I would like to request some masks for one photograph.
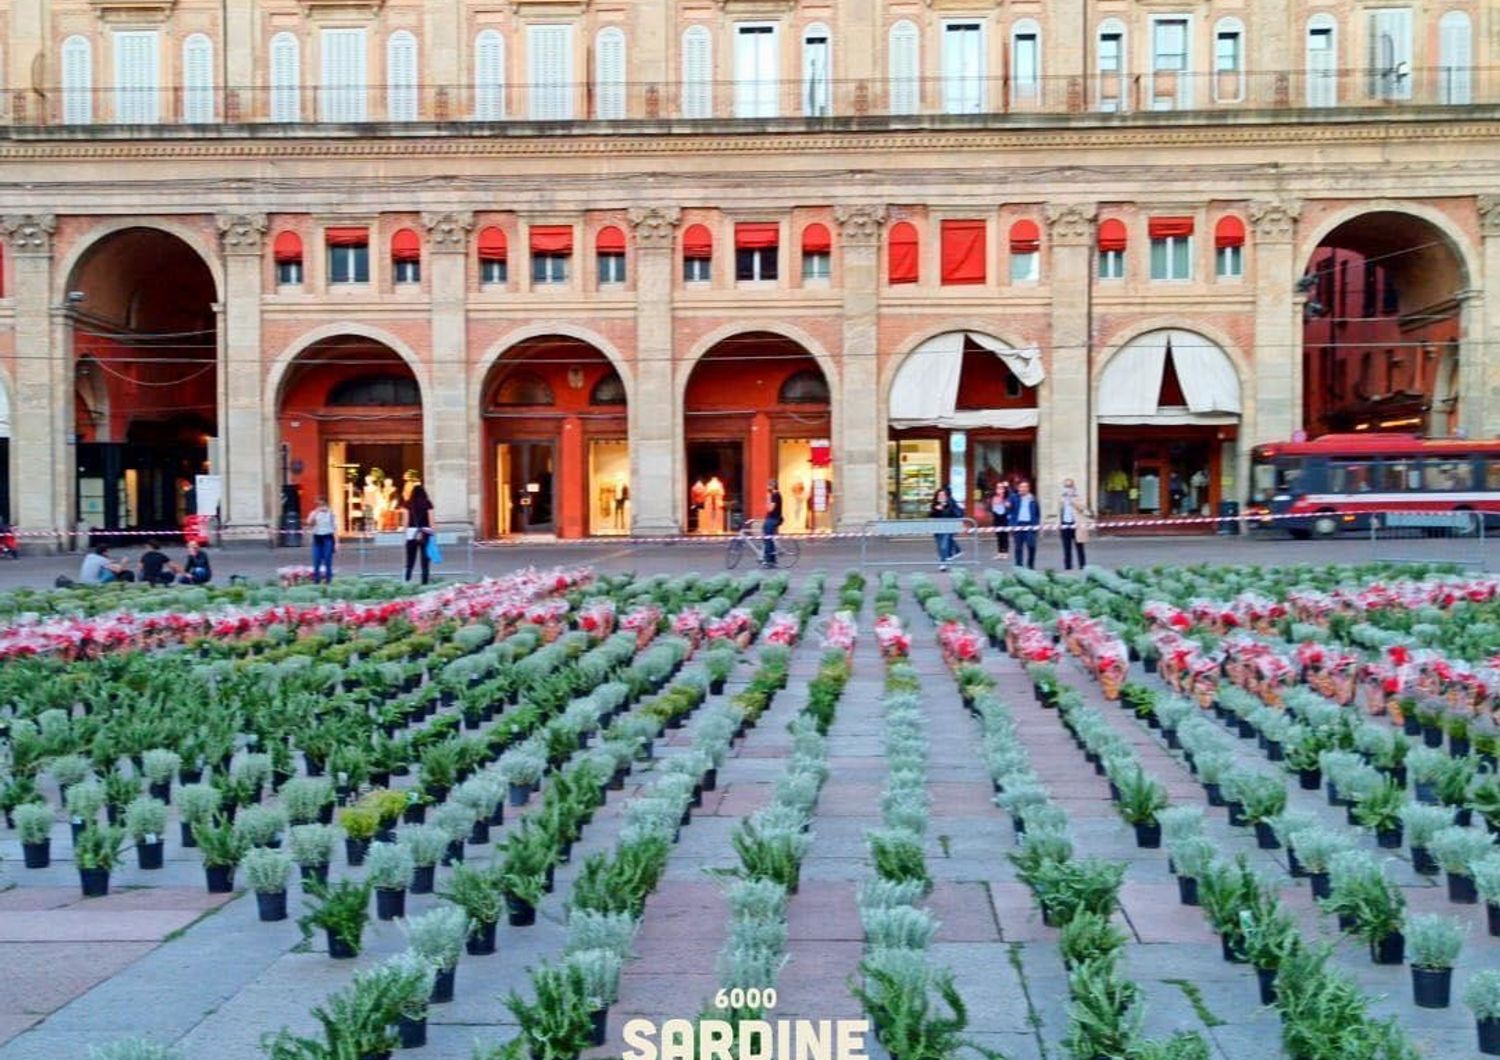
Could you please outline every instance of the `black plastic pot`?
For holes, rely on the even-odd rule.
[[[1321,768],[1316,768],[1298,770],[1299,785],[1302,790],[1315,791],[1321,786]]]
[[[1428,805],[1435,805],[1439,802],[1435,783],[1429,782],[1417,782],[1414,786],[1414,793],[1416,800],[1420,803]]]
[[[419,1019],[410,1019],[403,1016],[398,1023],[398,1033],[400,1048],[407,1049],[424,1047],[427,1043],[427,1019],[425,1015]]]
[[[1309,872],[1308,877],[1310,884],[1312,896],[1318,899],[1327,899],[1331,893],[1329,874],[1325,872]]]
[[[1207,804],[1212,807],[1221,807],[1225,805],[1225,801],[1222,795],[1220,785],[1216,783],[1205,783],[1204,786],[1206,796]]]
[[[164,863],[164,842],[158,838],[154,843],[138,842],[136,847],[138,866],[141,870],[158,870],[162,868]]]
[[[1179,876],[1177,880],[1178,891],[1181,904],[1188,906],[1195,906],[1199,905],[1198,896],[1198,881],[1195,877]]]
[[[1134,823],[1134,829],[1137,846],[1142,849],[1159,849],[1161,844],[1162,832],[1160,823],[1155,821]]]
[[[1276,984],[1277,970],[1273,968],[1269,969],[1257,968],[1256,974],[1259,990],[1260,1003],[1267,1006],[1275,1004],[1277,997]]]
[[[433,892],[435,881],[435,865],[416,866],[409,891],[414,894],[429,894]]]
[[[1423,875],[1434,875],[1438,873],[1440,867],[1428,849],[1424,847],[1412,846],[1411,850],[1413,870]]]
[[[1339,930],[1344,933],[1349,933],[1353,931],[1357,925],[1357,919],[1353,914],[1343,913],[1337,914],[1337,922]]]
[[[1258,849],[1273,850],[1280,849],[1281,845],[1271,825],[1265,821],[1257,821],[1254,826]]]
[[[377,918],[383,921],[393,920],[405,916],[406,898],[406,892],[405,888],[399,889],[377,888],[375,892]]]
[[[1307,874],[1296,854],[1294,849],[1287,847],[1288,870],[1289,874],[1292,878],[1304,878]]]
[[[486,820],[477,820],[472,825],[467,842],[472,845],[483,845],[490,842],[490,823]]]
[[[1440,748],[1443,743],[1443,732],[1440,726],[1423,724],[1421,728],[1422,738],[1424,746],[1431,748]]]
[[[1399,823],[1396,827],[1376,829],[1377,846],[1382,849],[1398,849],[1403,845],[1404,837],[1404,829]]]
[[[514,807],[524,806],[529,799],[532,789],[531,785],[511,783],[508,787],[509,804]]]
[[[1446,875],[1449,901],[1460,904],[1476,904],[1478,899],[1476,885],[1472,876],[1457,874],[1448,871]]]
[[[1398,931],[1385,936],[1377,941],[1370,943],[1370,953],[1373,963],[1380,965],[1398,965],[1404,963],[1405,955],[1405,943],[1404,934]]]
[[[326,930],[326,934],[328,953],[331,959],[352,959],[357,956],[355,948],[334,934],[332,930]]]
[[[232,893],[235,869],[234,865],[204,865],[208,894]]]
[[[329,867],[325,865],[299,865],[299,877],[304,885],[314,882],[326,885],[328,879]]]
[[[1245,813],[1245,808],[1242,802],[1227,799],[1226,804],[1228,812],[1228,824],[1233,827],[1244,827],[1249,823]]]
[[[464,945],[468,955],[479,956],[493,954],[496,948],[496,922],[475,924]]]
[[[1237,723],[1238,731],[1238,735],[1242,738],[1248,739],[1256,736],[1256,731],[1252,723],[1248,719],[1240,718]]]
[[[1283,745],[1280,741],[1272,740],[1268,740],[1265,748],[1268,760],[1272,762],[1279,762],[1284,761],[1284,749]]]
[[[536,906],[507,894],[505,899],[509,925],[517,927],[534,925],[536,918]]]
[[[412,803],[407,806],[403,812],[403,822],[410,824],[421,824],[425,822],[426,812],[426,803]]]
[[[442,859],[442,864],[446,866],[464,862],[464,844],[462,839],[450,841]]]
[[[24,866],[29,869],[42,869],[50,866],[50,838],[37,843],[22,843]]]
[[[181,845],[185,848],[195,848],[197,845],[192,826],[187,820],[180,822],[180,833]]]
[[[256,896],[259,920],[265,922],[284,921],[287,917],[287,894],[284,890],[273,892],[256,892]]]
[[[709,690],[711,695],[719,695],[723,693],[725,685],[725,679],[710,680]]]
[[[347,836],[344,841],[347,864],[351,867],[363,866],[370,843],[369,839],[357,839]]]
[[[504,822],[504,801],[502,800],[495,804],[487,820],[491,828],[503,826]]]
[[[1449,748],[1450,756],[1456,758],[1466,757],[1470,752],[1471,747],[1470,740],[1466,737],[1450,737],[1449,744]]]
[[[1452,968],[1434,969],[1412,966],[1411,971],[1414,1003],[1421,1008],[1448,1008],[1451,1002]]]
[[[110,871],[106,869],[93,869],[82,868],[78,870],[82,895],[84,898],[106,896],[109,892]]]
[[[710,792],[716,790],[717,780],[717,768],[711,767],[704,774],[701,783],[701,790],[704,792]]]
[[[1491,902],[1487,904],[1487,924],[1489,936],[1500,937],[1500,903]]]
[[[604,1045],[607,1037],[607,1028],[608,1008],[601,1008],[591,1013],[591,1022],[590,1045],[599,1047]]]
[[[454,988],[456,973],[456,966],[437,970],[430,1000],[431,1004],[451,1003],[454,996]]]
[[[149,795],[153,798],[164,803],[170,803],[171,783],[170,778],[169,780],[159,783],[153,783],[148,786]]]
[[[1222,958],[1227,962],[1239,964],[1246,963],[1245,957],[1236,951],[1227,935],[1220,936]]]
[[[1421,722],[1413,713],[1407,712],[1403,717],[1403,722],[1402,724],[1403,732],[1406,736],[1413,737],[1420,735],[1422,730]]]
[[[1500,1055],[1500,1017],[1491,1017],[1476,1021],[1478,1049],[1482,1055]]]

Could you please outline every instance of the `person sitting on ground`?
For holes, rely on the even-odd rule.
[[[147,550],[139,559],[139,577],[142,582],[153,586],[170,585],[174,583],[180,570],[160,549],[158,542],[153,539],[147,541]]]
[[[130,582],[135,580],[134,574],[125,563],[113,561],[108,557],[108,546],[102,544],[94,547],[85,557],[80,566],[79,583],[85,585],[95,585],[118,581]]]
[[[179,580],[181,584],[200,585],[209,583],[212,578],[212,571],[208,555],[196,539],[190,539],[187,544],[187,555],[182,566]]]

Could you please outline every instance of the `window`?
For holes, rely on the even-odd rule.
[[[325,242],[328,254],[328,283],[334,284],[369,283],[369,241],[368,230],[364,228],[330,228],[325,230]]]
[[[572,26],[564,24],[528,25],[527,34],[529,100],[529,115],[532,120],[563,121],[573,119],[573,63]]]
[[[93,120],[92,77],[92,48],[88,38],[76,35],[68,38],[62,46],[62,99],[63,121],[67,124],[90,124]]]
[[[1099,279],[1122,279],[1124,275],[1124,251],[1099,251]]]
[[[541,286],[567,284],[569,277],[569,263],[573,247],[573,231],[570,225],[550,225],[546,226],[533,226],[530,230],[530,244],[532,264],[532,284]]]
[[[987,282],[986,222],[982,220],[943,220],[941,224],[941,284],[946,285],[981,285]]]
[[[892,226],[888,236],[888,282],[893,285],[918,283],[919,278],[919,237],[916,227],[909,222],[901,221]]]
[[[508,242],[504,230],[498,227],[490,226],[481,231],[478,241],[478,255],[480,270],[480,283],[486,285],[502,285],[508,282]]]
[[[273,243],[273,253],[276,269],[276,281],[278,285],[294,286],[303,283],[303,245],[300,236],[296,232],[284,231],[277,235]]]
[[[736,257],[736,279],[743,282],[772,281],[779,279],[778,259],[779,241],[779,225],[775,223],[741,223],[735,225]]]
[[[1438,95],[1441,103],[1456,105],[1472,103],[1472,40],[1471,23],[1468,14],[1462,11],[1448,11],[1439,21],[1439,75]]]
[[[386,70],[388,119],[393,122],[408,122],[417,120],[419,111],[419,66],[417,42],[413,34],[403,29],[392,34],[387,43],[387,65]]]
[[[1245,228],[1243,223],[1238,217],[1226,216],[1217,221],[1215,232],[1216,276],[1221,279],[1237,279],[1243,277],[1243,248],[1245,241]]]
[[[1423,475],[1425,488],[1429,491],[1442,492],[1466,492],[1473,489],[1473,468],[1469,461],[1428,459],[1424,464]]]
[[[1191,106],[1192,99],[1189,54],[1189,20],[1185,17],[1153,17],[1152,24],[1152,59],[1150,99],[1152,109],[1159,110],[1179,109]]]
[[[590,404],[597,406],[623,406],[627,404],[627,396],[622,379],[616,371],[611,370],[597,382],[590,394]]]
[[[183,43],[183,59],[182,120],[187,123],[202,124],[214,122],[215,116],[213,45],[208,35],[197,33],[189,36]]]
[[[496,29],[487,29],[480,32],[475,39],[474,76],[474,119],[481,121],[495,121],[505,117],[505,42],[503,37]]]
[[[301,120],[300,107],[300,45],[298,40],[291,32],[282,32],[275,35],[270,43],[270,117],[273,122],[297,122]]]
[[[1129,110],[1129,101],[1125,92],[1125,28],[1123,23],[1116,19],[1106,19],[1099,27],[1097,44],[1098,108],[1102,111],[1111,112]]]
[[[706,282],[711,281],[712,236],[708,228],[700,224],[693,224],[685,230],[683,240],[684,280],[688,282]]]
[[[364,29],[325,29],[320,31],[321,61],[320,120],[326,122],[362,122],[366,120],[366,34]]]
[[[1191,280],[1193,218],[1174,218],[1151,218],[1148,228],[1150,237],[1150,275],[1152,280]]]
[[[1338,92],[1337,79],[1337,56],[1336,25],[1331,15],[1320,13],[1308,20],[1306,51],[1307,104],[1310,107],[1330,107],[1336,105]]]
[[[416,406],[421,404],[419,389],[415,380],[410,376],[369,375],[347,379],[335,384],[330,390],[326,399],[326,406],[337,407],[361,406],[368,407],[389,407]]]
[[[831,236],[828,228],[821,224],[812,224],[804,228],[802,236],[802,275],[804,280],[828,280],[831,275]]]
[[[735,118],[760,118],[775,117],[779,114],[778,99],[779,80],[778,67],[778,36],[776,26],[769,24],[737,24],[734,30],[734,68]]]
[[[687,28],[682,37],[681,111],[684,118],[695,119],[705,119],[713,116],[713,73],[712,40],[710,32],[706,27],[700,25]]]
[[[619,227],[610,226],[601,230],[597,236],[596,245],[598,280],[600,284],[623,284],[626,279],[626,245],[624,233]]]
[[[1099,278],[1104,279],[1123,279],[1125,270],[1124,260],[1127,243],[1127,230],[1124,222],[1116,218],[1109,218],[1100,222],[1097,234],[1098,262]]]
[[[783,405],[798,404],[826,405],[830,403],[830,390],[822,372],[816,369],[808,369],[795,372],[786,378],[781,385],[778,396],[778,403]]]
[[[496,396],[495,404],[505,406],[550,406],[555,404],[555,396],[549,385],[538,375],[529,371],[522,370],[513,373],[501,382]]]
[[[627,115],[626,83],[627,79],[626,56],[626,41],[624,32],[615,26],[600,31],[596,38],[595,53],[595,100],[596,118],[603,120],[623,120]]]
[[[803,70],[802,99],[803,115],[821,117],[832,113],[831,87],[831,54],[829,29],[820,23],[806,28],[803,37]]]
[[[1420,463],[1403,461],[1385,461],[1380,466],[1379,491],[1384,492],[1404,492],[1410,490],[1419,490],[1421,486],[1421,472]]]
[[[114,35],[115,121],[122,124],[154,124],[160,122],[160,63],[159,50],[160,36],[157,31],[116,31]]]
[[[1412,57],[1412,13],[1410,8],[1385,8],[1368,11],[1368,88],[1371,99],[1411,99],[1412,91],[1411,61]]]
[[[920,109],[920,38],[916,27],[911,21],[901,20],[892,25],[889,36],[888,75],[889,108],[892,115],[915,115]]]
[[[1040,96],[1040,28],[1034,20],[1024,19],[1017,22],[1012,30],[1011,55],[1011,89],[1012,99],[1017,102],[1036,102]]]
[[[1215,30],[1214,79],[1214,97],[1216,102],[1238,102],[1245,98],[1244,29],[1237,19],[1226,18],[1219,21]]]
[[[1012,282],[1034,282],[1040,279],[1040,232],[1036,223],[1028,219],[1020,219],[1011,226],[1009,238],[1010,264],[1010,275]]]
[[[402,229],[393,236],[391,247],[391,255],[394,281],[398,284],[415,284],[421,281],[421,239],[413,229]]]
[[[983,23],[968,21],[944,22],[942,37],[942,68],[944,111],[951,114],[965,114],[980,113],[984,110],[985,96],[984,36]]]

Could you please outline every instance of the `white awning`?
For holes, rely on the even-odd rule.
[[[1025,387],[1036,387],[1044,377],[1040,351],[1034,347],[1019,349],[1011,348],[987,335],[971,332],[950,332],[927,340],[907,357],[898,371],[891,390],[889,417],[890,426],[898,429],[915,427],[1024,429],[1037,426],[1037,409],[956,410],[965,338],[1000,358]]]
[[[8,393],[4,387],[0,385],[0,439],[5,439],[9,437],[10,425],[10,411]]]
[[[965,430],[978,429],[993,429],[1016,430],[1036,428],[1039,422],[1039,411],[1035,408],[1014,409],[988,409],[956,411],[950,415],[925,421],[908,419],[898,422],[892,418],[890,425],[903,428],[920,427],[936,427]]]
[[[1099,383],[1096,413],[1099,423],[1236,423],[1242,410],[1238,377],[1232,361],[1220,347],[1200,335],[1186,330],[1170,329],[1143,334],[1116,353],[1105,368]],[[1187,408],[1157,406],[1169,354],[1187,404]]]

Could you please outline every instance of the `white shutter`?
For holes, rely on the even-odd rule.
[[[573,116],[572,25],[533,25],[528,27],[527,44],[529,76],[529,115],[532,120],[571,120]]]
[[[417,120],[419,112],[418,46],[416,38],[407,30],[400,30],[391,35],[387,43],[387,65],[386,74],[388,119],[393,122],[408,122]]]
[[[596,117],[603,120],[623,120],[627,115],[627,89],[626,42],[624,32],[615,26],[600,31],[596,38],[595,57],[595,68]]]
[[[889,109],[893,115],[909,115],[920,111],[920,38],[916,27],[911,21],[903,20],[892,25],[889,36],[888,77]]]
[[[366,31],[362,29],[326,29],[321,31],[321,64],[320,121],[337,123],[366,121],[366,93],[367,77],[366,54]]]
[[[1311,107],[1330,107],[1336,105],[1338,88],[1337,81],[1337,29],[1330,15],[1318,15],[1309,21],[1306,40],[1307,104]]]
[[[1468,14],[1461,11],[1449,11],[1441,17],[1439,28],[1439,98],[1442,103],[1463,105],[1472,102],[1472,57],[1471,24]]]
[[[1035,102],[1040,96],[1040,27],[1033,19],[1023,19],[1012,28],[1011,82],[1013,99],[1019,102]]]
[[[775,117],[779,114],[778,97],[779,87],[778,34],[775,26],[766,24],[740,24],[735,27],[735,116],[739,118],[758,118]]]
[[[944,108],[947,113],[961,114],[980,113],[984,110],[985,87],[984,82],[983,30],[981,22],[951,22],[944,24],[942,56],[944,88]]]
[[[280,32],[272,40],[270,46],[270,114],[272,122],[297,122],[301,120],[300,109],[300,45],[297,38],[291,32]]]
[[[92,94],[92,49],[89,40],[82,36],[72,36],[65,41],[62,48],[62,97],[63,121],[68,124],[90,124],[93,119]]]
[[[501,120],[505,114],[505,42],[501,34],[496,29],[486,29],[478,34],[475,41],[474,79],[475,83],[474,116],[476,120],[485,121]]]
[[[684,118],[708,118],[713,116],[713,69],[712,38],[708,29],[703,26],[692,26],[684,32],[682,40],[682,92],[681,111]]]
[[[815,24],[805,29],[803,37],[803,63],[802,106],[804,115],[820,117],[832,114],[831,86],[831,50],[829,29],[821,24]]]
[[[183,45],[183,84],[182,117],[183,122],[198,124],[211,123],[215,117],[213,45],[209,37],[198,32],[188,37]]]
[[[1368,51],[1370,95],[1374,98],[1389,99],[1408,99],[1412,93],[1412,21],[1410,8],[1388,8],[1368,11]]]
[[[160,76],[159,33],[155,31],[119,31],[114,34],[114,56],[115,94],[114,121],[124,124],[154,124],[160,121]]]

